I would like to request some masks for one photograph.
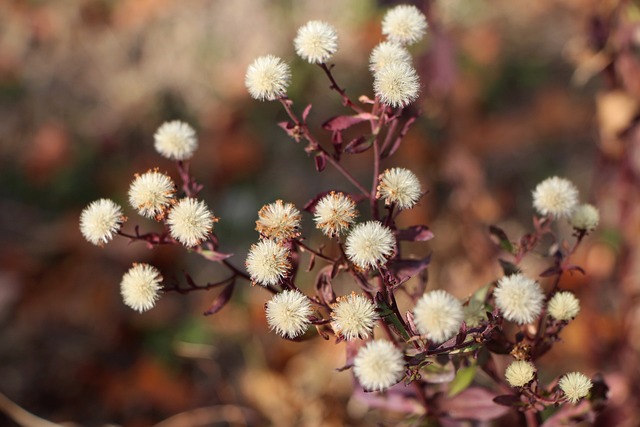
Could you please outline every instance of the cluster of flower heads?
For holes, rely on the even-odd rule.
[[[217,220],[204,202],[191,197],[176,198],[177,188],[171,177],[156,170],[151,170],[141,174],[136,174],[129,187],[128,200],[131,207],[140,215],[146,218],[153,219],[163,224],[172,238],[186,247],[195,247],[208,239]],[[123,214],[122,207],[110,199],[100,199],[89,204],[80,214],[80,230],[86,240],[93,244],[101,246],[109,242],[119,232],[127,218]],[[126,305],[140,312],[153,308],[161,289],[162,277],[156,268],[146,264],[136,264],[124,275],[121,284],[121,294]],[[154,136],[154,146],[157,152],[167,159],[183,162],[190,159],[198,146],[195,130],[186,123],[179,121],[169,121],[160,126]]]
[[[586,232],[594,230],[597,226],[599,222],[599,213],[596,207],[589,204],[579,204],[579,192],[575,185],[570,181],[564,178],[554,176],[539,183],[533,192],[533,204],[535,209],[542,215],[551,217],[555,219],[562,218],[566,218],[573,228]]]
[[[400,5],[389,10],[384,17],[382,23],[382,33],[388,39],[375,47],[370,56],[370,68],[374,77],[373,91],[383,104],[393,107],[404,107],[417,99],[420,88],[419,78],[411,62],[411,56],[405,47],[421,40],[427,29],[426,17],[414,6]],[[286,92],[291,80],[291,71],[289,65],[280,58],[272,55],[258,57],[248,68],[245,77],[245,84],[251,96],[257,100],[270,101],[286,97]],[[307,23],[298,29],[294,42],[295,51],[303,59],[312,64],[325,64],[338,51],[338,35],[335,27],[328,23],[314,20]]]

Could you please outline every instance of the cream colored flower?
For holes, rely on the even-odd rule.
[[[586,376],[579,372],[571,372],[562,377],[559,382],[559,386],[569,401],[575,404],[581,399],[587,396],[593,385],[591,380]]]
[[[154,171],[150,171],[141,175],[137,175],[131,184],[128,192],[130,205],[141,215],[148,218],[160,217],[171,203],[174,199],[176,189],[174,183],[171,178],[164,174]]]
[[[310,63],[324,63],[334,55],[338,48],[338,39],[336,29],[331,25],[322,21],[310,21],[298,29],[297,35],[294,41],[295,50],[298,55]]]
[[[527,361],[513,361],[507,368],[505,372],[505,376],[509,384],[513,387],[523,387],[534,379],[535,374],[536,370],[535,366],[531,363]]]
[[[411,64],[403,62],[394,62],[378,69],[374,72],[374,92],[383,104],[393,107],[404,107],[417,99],[420,87],[418,75]]]
[[[252,245],[245,263],[248,272],[253,282],[263,286],[278,284],[288,273],[291,267],[289,259],[289,251],[287,248],[273,240],[263,239],[256,244]]]
[[[395,239],[391,230],[377,221],[370,221],[359,224],[352,228],[346,240],[346,254],[350,261],[361,269],[366,269],[373,268],[385,262],[394,252]]]
[[[316,223],[317,228],[321,230],[326,235],[330,237],[336,236],[344,232],[353,224],[356,217],[358,215],[355,203],[351,197],[342,193],[337,192],[332,192],[320,199],[315,207],[314,219]]]
[[[385,15],[382,22],[382,33],[387,36],[389,40],[395,42],[403,44],[412,44],[420,40],[425,34],[427,27],[427,22],[425,16],[419,9],[412,5],[399,5],[389,10]]]
[[[385,170],[386,171],[380,175],[377,190],[376,198],[385,200],[385,204],[389,205],[395,203],[399,209],[405,209],[412,208],[418,201],[422,195],[422,191],[420,183],[415,174],[409,170],[404,168],[394,168]]]
[[[373,328],[378,317],[374,303],[368,298],[361,295],[352,294],[345,297],[338,298],[338,302],[333,308],[331,315],[333,321],[332,325],[335,332],[343,337],[347,340],[361,339],[368,338],[372,332]]]
[[[390,64],[397,63],[411,63],[411,56],[408,50],[401,45],[397,43],[389,41],[385,41],[377,45],[372,51],[369,59],[370,69],[374,73]]]
[[[548,311],[550,315],[556,319],[568,321],[576,317],[580,310],[580,303],[573,293],[566,291],[557,292],[551,299],[548,304]]]
[[[81,212],[80,221],[80,230],[87,241],[95,245],[101,246],[107,243],[112,239],[114,234],[118,232],[126,219],[123,214],[121,207],[110,199],[100,199],[91,203]]]
[[[598,209],[589,204],[583,204],[576,207],[569,218],[569,222],[572,227],[579,230],[590,231],[594,230],[599,224],[600,217]]]
[[[132,268],[125,273],[120,284],[122,298],[125,304],[131,308],[139,312],[143,312],[152,308],[158,299],[161,288],[162,277],[159,271],[154,267],[145,263],[139,264],[134,263]]]
[[[536,281],[526,277],[521,274],[515,274],[513,275],[505,276],[500,279],[497,287],[494,291],[495,302],[505,319],[521,324],[525,324],[533,322],[541,312],[544,299],[544,295],[540,286]]]
[[[539,183],[533,192],[533,204],[535,209],[542,215],[550,215],[556,218],[570,216],[577,205],[579,193],[575,185],[565,178],[554,176]]]
[[[264,238],[280,240],[290,240],[300,235],[299,228],[301,218],[300,213],[292,203],[285,203],[281,200],[277,200],[276,202],[263,206],[258,213],[259,218],[256,222],[256,229]]]
[[[267,321],[271,329],[276,331],[281,336],[287,338],[294,338],[304,333],[310,324],[309,317],[312,313],[312,309],[309,301],[307,297],[298,291],[289,290],[285,290],[275,295],[266,305],[266,315]]]
[[[176,160],[180,161],[190,159],[198,147],[198,142],[195,131],[191,126],[183,122],[175,120],[163,123],[157,130],[154,136],[154,144],[156,151],[164,157],[172,160]]]
[[[404,354],[389,341],[385,340],[375,340],[370,342],[359,350],[355,358],[353,367],[355,376],[365,390],[374,391],[381,391],[386,389],[397,383],[403,378],[405,370]]]
[[[414,308],[414,320],[420,334],[424,335],[431,341],[438,343],[443,343],[457,334],[464,319],[464,312],[461,304],[455,297],[443,290],[435,290],[425,294],[419,299]]]
[[[213,224],[217,220],[209,210],[206,204],[202,201],[197,200],[193,198],[183,198],[173,206],[168,215],[167,222],[172,237],[187,247],[192,247],[198,245],[209,236],[213,228]]]
[[[286,96],[286,92],[290,82],[291,74],[289,66],[278,57],[272,55],[268,55],[257,58],[248,68],[245,77],[245,84],[251,96],[255,99],[263,101],[266,100],[272,101]]]

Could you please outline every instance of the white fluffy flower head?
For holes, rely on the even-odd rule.
[[[130,205],[137,210],[140,215],[149,218],[157,217],[161,218],[166,208],[170,205],[174,198],[175,190],[175,185],[171,178],[164,174],[154,171],[150,171],[141,175],[137,175],[131,184],[128,193]]]
[[[559,384],[560,389],[562,390],[569,401],[574,404],[584,397],[586,397],[592,387],[592,381],[585,375],[579,372],[572,372],[565,375],[560,379]]]
[[[576,317],[580,310],[580,303],[573,293],[566,291],[558,292],[551,298],[548,304],[548,312],[555,319],[568,321]]]
[[[121,207],[110,199],[100,199],[91,203],[81,212],[80,219],[80,230],[87,241],[95,245],[102,246],[110,241],[115,233],[120,230],[122,224],[126,219],[123,215]]]
[[[582,204],[577,206],[569,218],[569,222],[572,227],[579,230],[590,231],[594,230],[598,226],[600,218],[599,212],[597,208],[590,204]]]
[[[390,341],[384,340],[375,340],[370,342],[359,350],[355,358],[353,367],[355,375],[365,390],[374,391],[381,391],[386,389],[399,382],[404,375],[405,367],[403,353],[393,345]]]
[[[513,387],[523,387],[534,379],[535,374],[536,370],[535,366],[531,362],[521,360],[512,362],[507,368],[505,372],[505,377],[508,383]]]
[[[193,198],[183,198],[175,204],[168,214],[167,223],[169,226],[171,236],[184,245],[188,247],[196,246],[206,239],[213,228],[213,225],[217,220],[209,210],[206,204],[202,201],[197,200]]]
[[[577,204],[579,194],[577,189],[573,183],[566,179],[555,176],[547,179],[538,184],[533,193],[533,204],[535,209],[542,215],[550,215],[556,218],[563,217],[568,217],[573,211]]]
[[[301,218],[300,213],[296,207],[290,203],[285,203],[281,200],[277,200],[276,202],[263,206],[258,213],[259,218],[256,222],[256,230],[260,233],[262,237],[279,240],[290,240],[300,235],[299,228]]]
[[[422,191],[420,183],[416,175],[408,169],[402,168],[392,168],[387,170],[380,175],[379,180],[376,197],[384,200],[387,205],[394,203],[401,209],[405,209],[412,208],[418,201],[422,195]]]
[[[176,120],[174,121],[166,122],[159,127],[154,135],[154,146],[157,152],[166,158],[173,160],[183,161],[191,158],[198,147],[198,142],[195,131],[189,124]]]
[[[263,286],[278,284],[288,273],[291,267],[289,259],[289,251],[287,248],[273,240],[265,239],[253,245],[250,249],[245,264],[248,272],[253,282]]]
[[[391,230],[377,221],[370,221],[356,225],[350,232],[346,241],[346,252],[348,259],[361,269],[373,268],[385,262],[394,252],[395,239]]]
[[[500,279],[497,287],[494,291],[495,302],[505,319],[521,324],[525,324],[530,323],[537,318],[541,311],[543,302],[545,297],[540,286],[536,281],[521,274],[515,274],[513,275],[505,276]]]
[[[323,63],[330,59],[335,53],[338,47],[338,39],[336,29],[331,25],[322,21],[310,21],[298,29],[297,35],[294,41],[294,46],[297,54],[310,63]]]
[[[443,290],[435,290],[425,294],[419,299],[414,308],[414,318],[416,326],[421,335],[425,335],[431,341],[438,343],[444,342],[456,335],[464,319],[464,313],[462,305],[455,297]]]
[[[257,58],[248,68],[245,77],[245,85],[253,98],[262,101],[267,100],[272,101],[285,96],[290,82],[291,74],[289,66],[278,57],[272,55],[268,55]]]
[[[388,106],[395,107],[404,107],[417,99],[419,92],[419,79],[415,69],[411,64],[404,62],[394,62],[378,69],[374,73],[374,91],[382,103]]]
[[[353,223],[358,213],[357,212],[355,203],[351,197],[342,193],[332,192],[320,199],[315,208],[314,218],[317,228],[321,230],[326,235],[330,237],[336,236],[347,230]]]
[[[408,50],[398,43],[389,41],[385,41],[377,45],[371,52],[369,60],[370,65],[369,68],[374,73],[388,65],[395,63],[406,63],[410,64],[411,60],[411,56]]]
[[[300,292],[291,290],[286,290],[274,296],[266,305],[266,315],[267,321],[271,329],[276,331],[281,336],[287,338],[294,338],[304,333],[310,323],[308,318],[312,313],[312,309],[308,298]]]
[[[334,331],[342,336],[348,341],[360,338],[368,338],[372,332],[373,328],[378,317],[376,312],[374,303],[366,297],[361,295],[352,294],[345,297],[338,298],[338,302],[333,308],[331,315],[333,321],[332,324]]]
[[[152,308],[158,299],[161,288],[160,284],[163,279],[159,271],[154,267],[150,265],[142,263],[140,264],[134,263],[132,267],[124,274],[120,285],[122,298],[125,304],[131,308],[139,312],[143,312]]]
[[[412,5],[399,5],[389,10],[385,15],[382,22],[382,33],[388,37],[391,41],[403,44],[412,44],[420,40],[425,34],[427,27],[427,22],[425,16],[419,9]]]

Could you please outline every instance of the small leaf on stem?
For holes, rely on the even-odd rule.
[[[396,231],[396,237],[398,240],[411,241],[420,241],[422,242],[431,240],[434,236],[433,232],[425,225],[415,225],[404,229]]]
[[[233,280],[230,284],[225,287],[222,291],[213,301],[209,308],[203,313],[205,316],[214,314],[221,310],[229,301],[233,293],[235,282]]]

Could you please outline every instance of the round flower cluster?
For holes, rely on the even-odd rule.
[[[402,44],[412,44],[420,40],[425,34],[427,27],[426,19],[423,13],[417,8],[411,5],[399,5],[389,10],[385,15],[382,22],[382,32],[390,41]]]
[[[315,207],[314,218],[317,228],[321,230],[324,234],[330,237],[337,236],[345,231],[353,224],[355,219],[358,214],[355,203],[351,197],[342,193],[332,191],[317,202]]]
[[[597,208],[590,204],[582,204],[577,206],[569,218],[569,222],[572,227],[578,230],[588,231],[592,231],[598,226],[600,218],[599,212]]]
[[[251,246],[250,250],[245,263],[248,272],[253,282],[263,286],[278,284],[282,279],[286,277],[291,267],[289,259],[289,249],[274,240],[264,239]]]
[[[378,317],[374,303],[369,299],[361,295],[350,294],[349,296],[338,298],[338,302],[334,307],[331,316],[333,321],[332,325],[335,332],[350,341],[359,338],[368,338],[372,331]]]
[[[159,271],[153,266],[146,264],[138,264],[134,263],[132,268],[127,271],[123,276],[120,286],[123,300],[126,305],[139,312],[143,312],[152,308],[159,297],[159,293],[161,288],[162,277]]]
[[[354,373],[360,383],[365,390],[374,391],[381,391],[386,389],[399,382],[404,375],[405,368],[404,357],[403,353],[393,345],[390,341],[384,340],[375,340],[370,342],[359,350],[353,365]]]
[[[195,131],[191,126],[183,122],[175,120],[162,124],[157,130],[154,136],[155,148],[157,152],[166,158],[173,160],[181,161],[190,159],[193,155],[198,146],[198,142]]]
[[[123,214],[121,206],[109,199],[100,199],[91,203],[81,212],[80,219],[80,230],[87,241],[95,245],[101,246],[107,243],[112,239],[114,234],[118,232],[126,219]]]
[[[409,170],[404,168],[393,168],[387,170],[379,176],[379,183],[377,190],[376,198],[385,200],[386,205],[395,204],[401,209],[405,209],[412,208],[418,201],[422,195],[422,191],[420,183],[415,174]]]
[[[272,55],[268,55],[257,58],[248,68],[245,77],[245,84],[250,94],[254,99],[263,101],[266,100],[272,101],[286,96],[286,91],[290,83],[291,76],[290,67],[280,58]]]
[[[419,299],[414,308],[414,320],[420,334],[424,335],[431,341],[438,343],[444,342],[456,335],[464,319],[464,313],[462,305],[455,297],[443,290],[435,290],[425,294]]]
[[[275,295],[266,305],[266,315],[267,321],[271,329],[276,331],[281,336],[287,338],[294,338],[304,333],[310,323],[308,318],[312,313],[312,309],[308,298],[300,292],[291,290],[286,290]]]
[[[338,38],[336,30],[333,26],[325,22],[319,21],[310,21],[298,29],[297,35],[294,41],[295,50],[298,55],[310,63],[323,63],[330,59],[337,50],[338,46]]]
[[[559,382],[559,386],[567,398],[572,403],[576,403],[581,399],[589,394],[589,392],[593,385],[591,380],[586,376],[579,372],[571,372],[562,377]]]
[[[536,210],[542,215],[549,215],[556,218],[563,217],[569,217],[577,205],[579,193],[574,184],[567,179],[554,176],[539,183],[533,192],[533,204]]]
[[[300,213],[292,203],[285,203],[281,200],[277,200],[276,202],[263,206],[258,213],[259,218],[256,222],[256,229],[262,237],[270,239],[283,240],[289,240],[299,236],[299,227],[301,219]]]
[[[573,293],[566,291],[561,292],[557,292],[551,299],[548,304],[548,312],[554,319],[567,321],[576,317],[580,310],[580,303]]]
[[[170,205],[174,198],[175,190],[175,185],[171,178],[164,174],[154,171],[151,171],[137,176],[131,184],[128,193],[130,205],[141,215],[148,218],[161,218],[166,208]]]
[[[394,252],[395,239],[391,230],[377,221],[370,221],[356,225],[347,236],[346,245],[346,254],[350,261],[358,267],[364,270],[375,267],[385,262]]]
[[[415,69],[412,65],[405,62],[393,62],[376,70],[374,74],[374,92],[383,104],[393,107],[404,107],[417,99],[420,87],[417,73]]]
[[[515,274],[502,277],[498,282],[498,286],[494,291],[495,301],[498,307],[505,319],[521,324],[525,324],[530,323],[537,318],[541,311],[543,302],[545,297],[540,286],[536,281],[526,277],[521,274]]]
[[[531,363],[527,361],[513,361],[507,368],[505,372],[505,377],[508,383],[513,387],[523,387],[534,379],[535,374],[536,370],[535,366]]]
[[[196,246],[206,239],[213,229],[213,224],[217,220],[209,210],[206,204],[202,201],[197,200],[193,198],[183,198],[175,204],[173,208],[169,211],[167,222],[172,237],[187,247],[192,247]]]
[[[389,65],[395,63],[402,63],[411,64],[411,56],[408,50],[398,43],[389,41],[384,41],[377,45],[372,51],[369,58],[370,66],[370,70],[375,73],[379,70],[384,68]]]

